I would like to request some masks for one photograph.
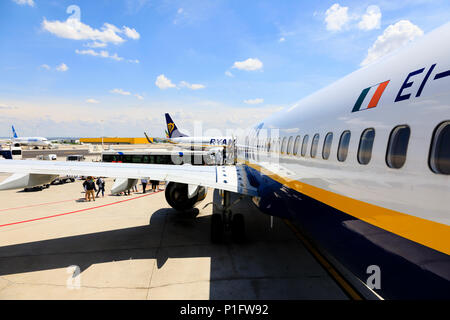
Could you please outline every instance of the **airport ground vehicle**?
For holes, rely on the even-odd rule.
[[[64,176],[60,176],[52,181],[51,184],[53,185],[57,184],[61,184],[70,182],[74,182],[76,178],[76,176],[70,175],[66,175]]]
[[[205,151],[201,150],[196,151],[180,149],[145,149],[147,150],[129,151],[106,151],[102,153],[102,162],[123,163],[159,164],[178,165],[186,164],[199,165],[208,165],[219,164],[221,152],[218,150]]]
[[[46,184],[38,186],[24,188],[23,192],[28,192],[43,191],[41,190],[46,189],[50,187],[50,184]]]
[[[0,145],[0,158],[18,160],[22,159],[22,149],[20,145],[20,144],[15,143],[15,144],[9,146],[5,148],[2,148]]]
[[[82,155],[70,155],[66,157],[66,161],[84,161],[85,159],[86,158]]]
[[[57,160],[57,155],[55,154],[43,154],[45,155],[40,155],[36,156],[36,159],[39,160]]]

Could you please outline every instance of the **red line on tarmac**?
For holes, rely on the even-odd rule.
[[[0,209],[0,212],[12,210],[14,210],[26,208],[39,206],[46,205],[61,203],[71,201],[77,200],[75,199],[68,199],[70,200],[65,200],[53,202],[44,203],[31,205],[24,206],[11,208],[4,209]]]
[[[141,198],[158,193],[162,192],[164,190],[160,190],[160,191],[155,192],[129,199],[123,200],[94,207],[86,208],[74,211],[59,214],[38,218],[27,220],[9,223],[7,224],[0,225],[0,227],[2,227],[19,224],[26,223],[34,221],[52,218],[71,214],[76,213],[82,212],[104,207],[113,205],[133,200]]]

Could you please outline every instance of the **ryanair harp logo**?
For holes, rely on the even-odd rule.
[[[367,88],[362,91],[355,104],[351,112],[356,112],[376,107],[380,99],[390,80],[383,82]]]
[[[167,125],[169,133],[170,135],[174,129],[175,126],[174,123],[168,123]]]

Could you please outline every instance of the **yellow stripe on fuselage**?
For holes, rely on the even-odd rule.
[[[244,163],[272,179],[298,192],[321,202],[361,220],[410,240],[444,253],[450,255],[450,226],[421,218],[410,215],[361,201],[329,191],[295,180],[283,177],[257,165],[246,161]]]

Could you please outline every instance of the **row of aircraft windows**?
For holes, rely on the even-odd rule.
[[[443,174],[450,174],[450,121],[446,121],[437,126],[434,132],[431,144],[429,159],[429,166],[433,172]],[[398,169],[404,166],[411,131],[408,125],[401,125],[394,128],[391,132],[388,143],[386,154],[386,164],[391,168]],[[308,147],[309,135],[304,135],[302,140],[300,134],[297,137],[284,137],[281,142],[281,148],[278,150],[279,141],[268,141],[265,147],[267,151],[281,151],[282,154],[306,156]],[[372,154],[372,149],[375,137],[375,129],[371,128],[367,128],[362,132],[359,143],[357,159],[360,164],[366,165],[370,162]],[[340,137],[337,152],[337,157],[338,161],[342,162],[346,161],[351,134],[350,130],[345,130]],[[322,158],[327,161],[330,156],[333,139],[333,132],[328,132],[325,137],[322,149]],[[320,136],[317,132],[313,137],[310,149],[310,157],[316,158],[318,151],[318,145]]]

